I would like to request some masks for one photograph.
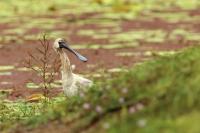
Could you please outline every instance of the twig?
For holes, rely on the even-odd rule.
[[[42,86],[43,94],[44,96],[48,96],[49,92],[49,90],[51,87],[51,85],[54,81],[56,77],[56,73],[58,73],[59,68],[58,63],[59,65],[59,61],[56,56],[52,56],[52,52],[51,54],[49,46],[50,45],[49,41],[47,39],[46,35],[43,35],[42,39],[39,39],[39,40],[41,47],[34,49],[36,50],[36,54],[35,54],[28,52],[29,59],[27,60],[25,60],[25,67],[30,69],[34,71],[34,73],[36,73],[39,79],[42,79],[39,81],[42,81]],[[51,63],[52,65],[53,66],[49,67]],[[39,82],[38,84],[40,84]]]

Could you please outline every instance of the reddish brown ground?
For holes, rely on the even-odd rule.
[[[79,62],[73,55],[69,55],[72,62],[77,68],[75,72],[80,73],[89,73],[94,71],[100,68],[111,68],[124,66],[129,67],[150,57],[146,57],[142,55],[129,57],[118,57],[114,54],[120,51],[121,52],[142,52],[152,50],[178,50],[192,45],[198,42],[186,41],[183,39],[178,38],[176,42],[172,42],[168,40],[161,44],[142,42],[138,47],[134,48],[113,49],[109,50],[104,49],[92,50],[87,49],[83,50],[77,50],[90,59],[87,64],[93,64],[96,66],[93,68],[88,68],[86,64]],[[0,65],[13,65],[17,67],[23,67],[22,61],[23,62],[27,56],[27,51],[31,51],[39,45],[37,41],[25,40],[24,39],[23,44],[18,44],[15,40],[11,40],[9,44],[2,47],[4,48],[0,48]],[[169,31],[176,28],[181,25],[183,25],[189,29],[193,31],[200,32],[200,22],[192,22],[188,23],[184,22],[176,23],[169,23],[158,19],[151,21],[146,21],[134,20],[130,21],[122,20],[121,28],[125,31],[137,29],[163,29]],[[33,74],[26,72],[21,72],[14,70],[11,76],[0,76],[0,82],[4,81],[13,83],[10,85],[4,85],[0,84],[0,88],[6,89],[7,88],[14,88],[14,90],[8,97],[11,99],[15,99],[27,97],[29,95],[40,91],[36,89],[26,89],[25,84],[29,79],[36,78]],[[65,133],[69,132],[70,126],[63,123],[57,122],[53,122],[48,124],[40,126],[40,127],[34,130],[30,130],[21,128],[17,128],[19,129],[12,132],[16,133],[56,133]],[[105,40],[101,39],[97,39],[95,40],[89,37],[82,37],[78,36],[74,33],[68,37],[72,45],[77,43],[84,42],[96,43],[100,44],[105,45],[109,42],[109,39]],[[172,10],[162,11],[165,12],[175,13],[178,12],[188,12],[192,16],[200,16],[200,10],[184,11],[178,9]],[[82,27],[74,27],[73,30],[76,31],[80,29],[85,29],[102,28],[95,25],[85,25]],[[0,33],[8,28],[10,28],[14,25],[4,24],[0,24]],[[28,34],[35,33],[40,33],[41,31],[40,29],[34,28],[26,33]],[[93,17],[96,14],[85,14],[80,18],[84,19]],[[62,27],[57,26],[56,30],[66,30],[68,29],[67,25],[66,27],[60,26]],[[51,95],[53,95],[60,92],[60,89],[55,89],[51,91]],[[55,19],[55,16],[39,16],[42,17],[46,17],[51,19]],[[73,20],[73,16],[69,19]],[[56,17],[58,18],[62,16]]]
[[[137,56],[125,57],[119,57],[114,54],[120,52],[142,52],[152,50],[178,50],[187,46],[198,43],[193,41],[185,41],[181,38],[177,38],[177,41],[173,42],[167,40],[161,44],[141,42],[139,46],[134,48],[110,49],[109,50],[105,49],[91,50],[92,49],[77,50],[82,54],[88,57],[89,61],[85,64],[79,61],[73,56],[71,54],[69,55],[72,63],[76,65],[76,73],[89,73],[94,71],[100,68],[111,68],[120,67],[124,66],[129,67],[135,64],[135,63],[143,61],[145,59],[149,58],[142,55]],[[0,65],[13,65],[18,68],[23,66],[22,62],[24,61],[27,56],[27,51],[31,51],[40,45],[39,44],[38,41],[28,40],[23,40],[23,44],[16,43],[16,40],[11,40],[8,44],[3,46],[0,50]],[[166,31],[171,31],[171,30],[183,25],[189,29],[198,32],[200,32],[199,26],[200,24],[199,22],[188,22],[170,23],[157,18],[150,21],[135,20],[129,21],[125,20],[121,20],[120,28],[122,29],[122,32],[127,31],[138,29],[162,29]],[[34,78],[33,74],[29,72],[21,72],[13,70],[11,76],[0,76],[0,82],[9,82],[13,84],[4,85],[0,83],[0,88],[7,89],[13,88],[15,90],[7,97],[10,99],[14,99],[23,98],[40,91],[36,89],[29,89],[24,86],[30,79]],[[109,39],[94,39],[90,37],[84,36],[77,36],[76,32],[80,29],[101,29],[106,27],[100,27],[95,24],[89,24],[81,26],[73,27],[73,33],[67,37],[72,45],[78,43],[88,42],[91,44],[97,43],[100,44],[105,45],[109,43]],[[0,33],[8,28],[10,28],[14,25],[4,24],[0,24]],[[57,25],[54,30],[67,30],[72,28],[67,26]],[[41,33],[41,29],[34,28],[30,30],[25,34]],[[196,16],[200,15],[198,10],[196,11],[186,11],[192,16]],[[91,18],[95,16],[95,14],[84,14],[81,19]],[[51,89],[51,95],[55,95],[61,91],[61,89]],[[58,19],[63,16],[43,16],[52,19]],[[87,63],[88,64],[96,66],[92,68],[87,66]],[[68,17],[69,21],[73,21],[73,17]],[[16,36],[23,38],[20,36],[13,34]],[[171,10],[167,12],[172,12]],[[37,18],[44,17],[41,16]]]

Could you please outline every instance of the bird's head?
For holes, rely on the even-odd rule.
[[[70,47],[69,46],[67,42],[66,43],[65,39],[61,38],[57,38],[54,42],[53,47],[56,52],[58,52],[62,50],[62,49],[66,49],[71,52],[79,58],[77,59],[79,59],[84,62],[88,61],[87,60],[87,58],[83,56],[74,50]]]

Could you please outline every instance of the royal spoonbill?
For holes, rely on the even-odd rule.
[[[57,39],[56,39],[53,45],[53,49],[59,54],[61,62],[61,66],[62,84],[63,90],[65,95],[68,96],[73,96],[77,94],[79,90],[83,90],[91,86],[92,85],[92,81],[88,79],[84,78],[81,76],[73,73],[72,71],[72,67],[70,63],[70,61],[67,55],[64,50],[65,49],[69,51],[75,55],[78,59],[84,62],[88,61],[87,60],[87,58],[83,56],[71,48],[63,38],[59,38]]]

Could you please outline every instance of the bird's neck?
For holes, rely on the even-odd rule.
[[[60,52],[59,51],[62,67],[61,65],[62,69],[61,67],[62,71],[62,78],[64,79],[68,79],[68,80],[72,78],[72,70],[69,58],[68,57],[66,54],[62,49]]]

